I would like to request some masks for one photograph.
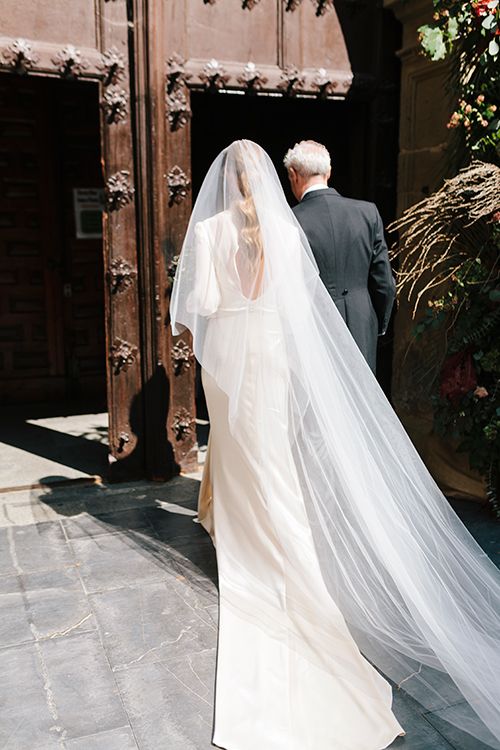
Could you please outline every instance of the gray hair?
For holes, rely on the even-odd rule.
[[[295,144],[293,148],[288,150],[284,158],[284,164],[287,170],[292,168],[297,172],[304,177],[310,177],[320,175],[328,175],[331,168],[330,154],[325,146],[314,141],[306,140]]]

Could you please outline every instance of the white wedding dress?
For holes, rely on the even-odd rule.
[[[219,574],[220,608],[213,743],[227,750],[383,750],[405,731],[392,711],[392,690],[385,674],[427,708],[489,747],[500,750],[500,574],[461,523],[429,475],[369,369],[319,278],[308,243],[286,202],[270,159],[256,144],[240,140],[224,150],[211,167],[196,202],[180,258],[171,300],[172,332],[192,331],[194,353],[200,362],[210,418],[211,434],[199,501],[199,518],[215,543]]]
[[[241,389],[241,409],[237,419],[245,440],[243,449],[230,432],[227,397],[210,375],[203,370],[203,383],[210,415],[211,433],[199,509],[199,520],[213,535],[217,556],[220,604],[213,744],[229,750],[382,750],[403,730],[391,710],[392,688],[360,653],[337,606],[327,591],[322,577],[301,492],[287,440],[287,378],[282,366],[283,354],[278,332],[268,341],[266,388],[276,395],[276,413],[264,437],[257,416],[261,411],[260,362],[250,360]],[[261,351],[261,314],[269,316],[268,331],[280,324],[259,305],[250,318],[248,335],[255,338],[255,351]],[[238,304],[232,289],[222,291],[221,307]],[[259,443],[265,437],[267,451],[263,463]]]

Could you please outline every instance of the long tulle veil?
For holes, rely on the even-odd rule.
[[[288,205],[274,167],[266,153],[251,141],[236,141],[216,158],[206,177],[193,210],[179,262],[171,302],[171,321],[174,334],[190,329],[196,358],[228,396],[230,424],[236,440],[244,440],[238,429],[239,387],[248,357],[260,356],[265,361],[265,352],[248,351],[245,320],[254,313],[257,300],[278,312],[287,357],[282,365],[288,374],[288,437],[323,576],[361,651],[372,663],[423,706],[491,748],[500,749],[500,573],[461,522],[429,474],[358,349],[321,281],[307,240]],[[213,337],[217,332],[220,262],[216,268],[217,241],[203,242],[208,221],[223,211],[232,212],[250,238],[225,259],[245,290],[246,314],[235,316],[234,331],[214,348]]]

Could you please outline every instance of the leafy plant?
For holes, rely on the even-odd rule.
[[[492,164],[475,162],[445,183],[439,191],[407,210],[394,226],[400,232],[399,245],[392,250],[392,257],[399,259],[398,290],[414,302],[414,338],[421,341],[433,330],[440,329],[445,332],[446,348],[443,361],[436,364],[433,394],[431,398],[436,433],[453,438],[457,443],[457,451],[467,451],[470,465],[486,478],[488,500],[495,514],[500,517],[498,494],[500,451],[500,216],[499,210],[500,182],[500,168]],[[426,298],[426,309],[422,312],[422,301]]]
[[[448,57],[454,57],[452,84],[457,97],[457,105],[449,120],[448,126],[460,130],[464,136],[467,149],[482,157],[498,161],[500,154],[500,120],[496,113],[500,96],[500,0],[434,0],[434,10],[433,23],[420,27],[419,36],[423,51],[433,61],[443,60]]]

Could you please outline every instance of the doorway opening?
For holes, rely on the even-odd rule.
[[[324,100],[301,98],[200,93],[193,92],[191,96],[192,118],[192,170],[193,202],[196,197],[208,168],[217,155],[234,140],[245,138],[255,141],[265,149],[273,161],[290,205],[296,202],[291,192],[283,160],[286,151],[300,140],[311,139],[323,143],[329,150],[332,160],[332,177],[330,183],[344,196],[374,201],[376,192],[376,156],[373,152],[373,128],[372,103],[369,99],[355,96],[347,100]],[[199,446],[206,446],[208,431],[208,418],[198,366],[195,390]],[[379,360],[379,371],[390,370],[391,349]]]
[[[299,140],[310,139],[323,143],[329,150],[332,158],[332,185],[346,196],[370,199],[369,168],[371,161],[367,158],[368,134],[366,124],[369,113],[368,104],[363,101],[320,100],[316,99],[200,93],[193,92],[191,96],[192,117],[192,179],[194,200],[209,166],[221,150],[235,140],[244,138],[255,141],[265,149],[274,163],[288,198],[292,205],[295,201],[290,191],[283,161],[286,151]]]
[[[63,479],[97,473],[108,452],[104,444],[107,438],[103,252],[101,224],[103,189],[100,155],[98,84],[66,81],[42,77],[1,74],[0,79],[0,311],[0,407],[3,413],[0,438],[6,446],[2,451],[6,468],[0,486],[24,484],[40,483],[41,473],[55,475],[58,465],[64,466]]]

